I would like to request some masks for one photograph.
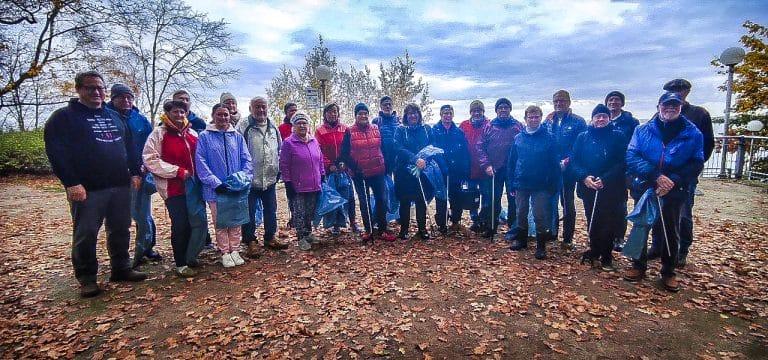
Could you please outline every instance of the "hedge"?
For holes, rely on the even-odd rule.
[[[42,129],[32,131],[0,133],[0,175],[7,175],[13,173],[32,173],[36,174],[47,173],[51,173],[51,168],[46,155]]]

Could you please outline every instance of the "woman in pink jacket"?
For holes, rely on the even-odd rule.
[[[323,156],[318,143],[309,133],[309,118],[304,112],[297,112],[291,119],[293,133],[284,140],[280,154],[280,169],[286,188],[296,194],[293,205],[293,218],[300,249],[306,251],[311,250],[312,243],[319,241],[311,233],[317,202],[321,189],[321,185],[325,172],[323,162]]]

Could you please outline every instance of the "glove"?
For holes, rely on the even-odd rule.
[[[220,194],[225,194],[230,192],[230,190],[227,186],[226,184],[222,183],[214,189],[215,193]]]

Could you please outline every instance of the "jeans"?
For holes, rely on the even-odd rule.
[[[506,170],[499,169],[494,178],[484,180],[480,183],[482,202],[479,217],[481,222],[489,221],[489,229],[495,232],[498,226],[498,220],[501,209],[501,200],[502,194],[506,194],[508,204],[507,211],[507,225],[511,227],[516,225],[516,206],[515,197],[509,194],[509,188],[504,191],[506,179]],[[492,189],[494,193],[493,206],[494,213],[491,215],[491,197]]]
[[[387,223],[386,219],[387,205],[385,182],[384,175],[380,175],[367,178],[360,176],[354,176],[353,181],[360,205],[360,211],[366,233],[372,233],[372,220],[375,224],[379,224],[379,231],[386,231]],[[375,203],[375,210],[371,212],[369,204],[368,189],[372,190]]]
[[[435,199],[436,203],[436,223],[438,227],[443,227],[447,226],[446,218],[450,217],[451,223],[456,224],[460,223],[463,210],[460,205],[459,200],[459,196],[462,179],[458,179],[454,180],[452,176],[448,185],[448,200],[443,200]],[[450,206],[450,215],[447,216],[449,204]]]
[[[73,239],[71,256],[76,279],[82,284],[97,282],[98,263],[96,253],[97,236],[103,222],[106,228],[106,238],[112,273],[126,271],[130,269],[129,259],[130,227],[131,223],[130,210],[130,191],[128,186],[115,187],[99,190],[87,191],[86,201],[70,202],[70,210],[73,222]]]
[[[277,229],[277,201],[275,188],[277,184],[273,184],[265,189],[251,187],[248,197],[249,217],[249,222],[242,226],[242,236],[243,242],[247,245],[256,240],[255,229],[256,231],[255,214],[257,199],[260,199],[263,205],[264,227],[264,238],[265,245],[274,239]]]
[[[311,233],[312,227],[312,222],[315,216],[315,213],[318,197],[320,193],[319,191],[313,192],[296,193],[294,197],[294,226],[296,230],[298,241],[306,237]]]
[[[529,225],[527,220],[529,217],[529,205],[532,209],[533,217],[536,224],[543,224],[541,225],[536,225],[536,234],[551,232],[551,228],[546,224],[552,224],[550,216],[552,216],[551,203],[552,193],[548,191],[516,190],[516,218],[522,220],[515,225],[515,233],[518,239],[522,240],[526,240],[529,230]]]
[[[575,193],[576,181],[564,177],[562,191],[560,196],[560,200],[563,208],[563,242],[568,243],[572,242],[575,229],[575,222],[576,218],[575,207]]]
[[[165,202],[169,215],[171,223],[171,243],[176,267],[187,266],[187,252],[192,234],[192,226],[190,222],[186,199],[186,195],[180,195],[167,198]]]
[[[662,262],[661,275],[664,277],[675,276],[674,270],[677,262],[679,237],[679,223],[686,201],[683,199],[661,197],[662,211],[662,218],[657,220],[653,227],[653,233],[658,234],[659,242],[656,248],[660,253]],[[644,272],[647,268],[647,246],[644,246],[639,260],[633,260],[633,267]],[[663,234],[666,227],[666,240]],[[669,251],[667,251],[667,240],[669,243]]]
[[[153,249],[156,243],[156,227],[151,212],[151,196],[153,192],[147,185],[143,179],[139,189],[135,189],[131,186],[131,217],[134,221],[136,225],[136,230],[134,254],[134,259],[139,260]]]

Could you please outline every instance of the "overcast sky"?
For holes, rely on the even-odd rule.
[[[611,89],[625,92],[627,103],[625,108],[641,119],[653,115],[663,82],[680,77],[690,80],[694,85],[688,101],[707,107],[715,117],[723,114],[725,95],[716,88],[726,79],[709,64],[725,48],[739,45],[738,39],[746,30],[740,25],[746,20],[768,25],[768,1],[653,1],[649,2],[593,0],[587,1],[469,1],[465,2],[447,1],[298,1],[188,0],[195,10],[208,13],[211,19],[225,19],[245,54],[229,60],[241,70],[241,78],[229,84],[229,90],[242,100],[265,94],[265,87],[283,63],[298,68],[320,33],[341,65],[368,65],[378,76],[378,64],[403,54],[406,48],[417,62],[417,73],[429,83],[435,109],[448,102],[455,107],[458,120],[468,117],[468,103],[474,99],[484,99],[487,116],[493,117],[493,104],[498,97],[508,97],[513,103],[513,116],[522,120],[522,109],[528,104],[538,103],[547,111],[551,110],[551,93],[561,88],[569,90],[574,101],[573,110],[587,118],[593,108]]]

